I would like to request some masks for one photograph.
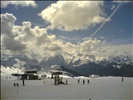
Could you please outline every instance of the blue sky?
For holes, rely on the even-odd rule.
[[[94,38],[97,38],[104,37],[107,41],[108,42],[115,44],[131,44],[132,42],[132,33],[133,35],[132,28],[133,28],[132,26],[133,18],[132,20],[133,14],[133,3],[129,2],[131,3],[124,3],[118,10],[111,19],[111,21],[107,22],[103,27],[102,29],[98,31],[96,35],[94,35]],[[55,3],[57,1],[36,1],[38,7],[34,8],[30,7],[22,7],[18,6],[17,9],[14,5],[10,5],[6,8],[2,8],[1,10],[1,13],[7,13],[5,12],[11,13],[18,18],[17,19],[15,23],[15,24],[20,25],[22,25],[22,22],[25,21],[29,21],[32,23],[34,23],[42,25],[42,27],[46,27],[47,25],[38,14],[39,13],[44,9],[50,5],[51,3]],[[83,38],[88,37],[95,32],[95,31],[101,24],[101,23],[93,27],[92,27],[86,30],[82,30],[74,31],[70,32],[57,30],[58,29],[52,30],[48,30],[48,32],[56,35],[57,37],[61,35],[61,36],[65,36],[71,39],[66,39],[66,41],[69,41],[73,43],[77,43],[77,41],[81,41]],[[110,15],[112,11],[111,8],[113,5],[117,5],[118,4],[107,1],[105,4],[104,9],[106,14],[108,14],[105,16],[109,16]],[[34,27],[34,25],[31,26]]]
[[[133,2],[115,2],[107,1],[102,3],[96,4],[96,8],[84,5],[93,9],[92,11],[98,8],[100,9],[97,16],[101,18],[100,20],[96,19],[97,22],[93,22],[89,24],[87,23],[83,20],[83,26],[73,26],[69,27],[68,25],[72,22],[68,23],[64,21],[61,21],[66,16],[61,15],[61,19],[60,17],[55,15],[55,20],[53,16],[55,14],[51,15],[49,12],[48,15],[53,19],[47,18],[47,13],[42,11],[49,11],[48,7],[54,9],[57,7],[60,7],[57,3],[57,1],[33,1],[35,2],[33,3],[37,5],[35,8],[33,4],[23,6],[20,4],[13,3],[15,4],[10,3],[4,7],[1,7],[1,14],[10,13],[8,14],[13,14],[13,16],[17,19],[14,24],[15,25],[22,26],[22,23],[28,21],[32,24],[32,29],[36,26],[40,26],[40,28],[46,28],[47,32],[48,35],[52,36],[56,36],[57,41],[58,40],[65,41],[65,43],[66,43],[70,42],[71,44],[76,45],[80,42],[84,42],[84,39],[88,37],[88,38],[105,22],[103,26],[92,38],[93,39],[95,38],[104,42],[102,45],[110,46],[113,45],[127,45],[131,44],[132,46],[133,34],[133,25],[132,27],[133,21]],[[111,20],[104,22],[109,17],[119,4],[121,4],[121,5],[110,19]],[[88,9],[88,13],[86,10],[87,15],[85,14],[86,19],[88,14],[90,22],[92,20],[90,16],[93,12],[88,8],[85,9]],[[82,9],[77,10],[71,5],[70,7],[73,7],[72,10],[74,10],[77,12],[73,12],[80,18],[80,10]],[[75,14],[75,17],[71,12],[71,15],[68,15],[65,19],[71,18],[70,19],[74,17],[77,18]],[[64,10],[65,8],[62,7],[63,10],[58,9],[65,12],[62,13],[67,13],[69,14],[69,12]],[[62,23],[64,24],[64,26],[58,23],[57,24],[58,20]],[[51,4],[54,4],[52,3],[57,4],[52,7]],[[69,8],[69,3],[65,3]],[[47,28],[48,26],[53,27],[51,28]],[[56,13],[60,14],[60,13],[58,13],[56,8]],[[71,25],[74,25],[73,21]],[[66,5],[60,4],[64,6]],[[84,8],[85,7],[82,7],[80,8]],[[96,1],[95,1],[93,2],[98,2]],[[82,18],[84,19],[85,18],[81,17]]]

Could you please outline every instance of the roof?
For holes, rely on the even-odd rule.
[[[27,69],[25,70],[26,72],[31,71],[37,71],[36,67],[35,69]]]
[[[12,76],[22,76],[22,74],[13,73]]]
[[[58,74],[59,75],[60,74],[64,74],[61,72],[56,72],[52,73],[53,75]]]
[[[65,74],[69,74],[69,72],[58,70],[49,70],[50,73],[60,73]]]

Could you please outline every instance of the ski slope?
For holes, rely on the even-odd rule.
[[[80,83],[77,82],[78,78],[62,78],[65,83],[66,79],[68,80],[68,85],[54,85],[54,80],[52,79],[36,80],[26,80],[25,82],[25,86],[22,86],[22,81],[20,80],[2,80],[1,83],[1,95],[2,100],[133,100],[133,89],[132,91],[133,83],[133,78],[124,78],[124,82],[121,82],[121,77],[101,77],[97,78],[83,78],[80,79]],[[19,83],[19,88],[13,86],[13,83]],[[89,79],[90,80],[90,84],[87,84],[87,80]],[[83,79],[85,80],[85,85],[82,84]],[[17,93],[18,90],[18,95]]]

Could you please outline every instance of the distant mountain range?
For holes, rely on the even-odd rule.
[[[1,65],[5,66],[9,66],[11,67],[13,66],[21,68],[36,68],[36,67],[41,70],[42,69],[46,70],[50,69],[52,65],[59,65],[61,70],[67,71],[75,75],[76,76],[82,76],[80,75],[88,76],[92,74],[96,74],[102,76],[122,76],[133,77],[133,58],[128,56],[114,57],[108,57],[107,59],[99,60],[96,61],[94,56],[92,55],[87,55],[87,57],[90,57],[90,59],[86,59],[86,55],[85,58],[79,59],[81,58],[72,57],[68,60],[66,61],[62,54],[57,54],[57,55],[50,57],[45,60],[43,60],[40,62],[39,62],[35,59],[29,59],[28,57],[24,56],[18,56],[7,59],[1,59]]]

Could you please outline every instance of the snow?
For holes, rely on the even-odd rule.
[[[79,79],[81,78],[82,79],[90,79],[88,77],[82,76],[77,76],[79,77],[74,77]]]
[[[94,78],[82,76],[72,78],[72,77],[65,75],[61,75],[62,78],[63,76],[63,82],[66,82],[66,80],[68,81],[68,85],[63,85],[65,84],[59,85],[54,85],[54,79],[50,79],[51,75],[49,72],[41,72],[41,75],[45,74],[46,76],[47,74],[47,78],[42,80],[25,80],[25,86],[22,86],[22,81],[11,75],[13,73],[22,73],[23,71],[18,68],[8,67],[1,66],[1,99],[4,100],[69,100],[67,99],[72,100],[132,100],[133,98],[133,93],[132,89],[133,83],[133,78],[124,78],[124,82],[121,82],[122,77],[100,77]],[[13,83],[19,83],[19,88],[13,86]],[[85,85],[83,85],[83,80],[85,80]],[[88,79],[90,82],[90,84],[87,83]],[[78,79],[80,79],[80,83],[78,83]],[[17,95],[17,91],[19,91],[18,93]]]
[[[19,73],[20,74],[24,73],[21,69],[12,67],[5,67],[1,65],[1,80],[6,80],[4,79],[8,80],[6,79],[11,80],[17,79],[18,78],[11,75],[11,74],[15,73]]]
[[[124,78],[124,82],[121,82],[121,77],[99,77],[97,78],[89,78],[84,79],[80,78],[80,83],[77,82],[78,78],[67,78],[63,78],[63,82],[67,81],[65,80],[67,79],[68,81],[68,85],[54,85],[54,80],[52,79],[36,80],[26,80],[25,82],[25,86],[22,86],[22,81],[20,80],[2,80],[1,83],[1,92],[2,100],[69,100],[67,99],[72,100],[132,100],[133,98],[132,86],[133,84],[133,78]],[[19,83],[19,88],[13,86],[13,83]],[[82,84],[83,79],[85,80],[85,85]],[[88,79],[90,80],[90,84],[86,83]],[[19,89],[18,95],[17,93],[17,89]]]
[[[60,75],[60,77],[65,78],[73,78],[67,75]]]

